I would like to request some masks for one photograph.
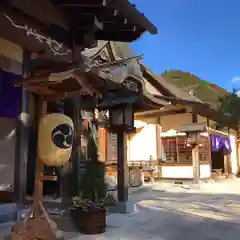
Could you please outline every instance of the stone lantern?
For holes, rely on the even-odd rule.
[[[200,167],[199,156],[200,138],[200,133],[207,131],[206,126],[205,124],[198,123],[194,123],[192,124],[188,124],[184,126],[181,130],[181,132],[185,132],[187,136],[187,143],[192,149],[192,159],[193,175],[193,179],[194,183],[198,184],[200,179]]]

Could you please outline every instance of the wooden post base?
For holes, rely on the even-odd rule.
[[[12,232],[8,237],[9,240],[33,240],[37,239],[48,240],[54,240],[59,239],[63,240],[63,235],[62,231],[58,230],[57,225],[54,221],[50,220],[50,219],[42,203],[38,201],[39,211],[40,213],[41,211],[41,216],[39,213],[39,217],[35,218],[32,217],[34,207],[36,207],[36,204],[31,207],[31,210],[29,214],[26,218],[26,219],[20,221],[13,226],[12,231]]]

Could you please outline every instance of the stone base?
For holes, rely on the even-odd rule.
[[[31,219],[30,217],[30,219],[18,221],[12,228],[9,237],[12,237],[9,239],[14,239],[22,236],[23,240],[26,239],[42,239],[57,240],[55,239],[63,240],[63,232],[61,231],[57,228],[57,224],[53,221],[51,220],[49,226],[49,222],[45,219],[43,218],[35,219]]]
[[[119,202],[114,206],[112,206],[108,208],[108,211],[111,213],[121,213],[125,214],[130,213],[134,211],[134,205],[129,203],[130,202]]]
[[[236,179],[236,176],[233,174],[229,174],[227,177],[227,179]]]
[[[190,189],[196,190],[199,190],[201,187],[202,183],[191,183],[190,185],[189,183]]]
[[[17,204],[13,203],[9,203],[11,204],[1,204],[0,207],[0,224],[4,224],[9,222],[13,222],[17,220]]]

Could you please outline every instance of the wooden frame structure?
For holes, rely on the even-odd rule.
[[[168,116],[182,114],[186,113],[190,115],[193,123],[199,122],[198,121],[199,116],[206,118],[206,125],[211,121],[217,120],[217,114],[215,110],[211,109],[211,106],[202,102],[197,98],[195,96],[191,96],[184,92],[181,92],[179,89],[168,83],[164,79],[156,77],[149,69],[147,69],[144,65],[140,64],[141,71],[143,80],[149,82],[157,90],[162,94],[152,94],[151,96],[155,103],[151,102],[136,109],[135,117],[139,120],[143,120],[147,118],[155,119],[154,122],[156,125],[156,130],[159,134],[161,131],[161,118],[164,116]],[[112,156],[111,152],[115,153],[116,157],[117,141],[112,141],[117,139],[117,135],[110,138],[106,136],[109,135],[106,131],[105,136],[102,141],[102,146],[107,146],[102,154],[105,158],[106,163],[110,172],[110,174],[114,174],[116,161],[111,161],[118,158]],[[204,142],[205,148],[200,148],[200,154],[205,157],[200,163],[207,163],[211,164],[211,143],[210,138],[206,138]],[[156,139],[157,145],[158,156],[157,158],[159,162],[161,155],[161,138]],[[178,163],[161,163],[160,166],[178,166]],[[111,46],[110,51],[114,58],[117,58],[116,52],[113,45]],[[192,164],[184,163],[185,166],[192,166]],[[192,158],[191,150],[189,153]],[[162,102],[157,102],[156,100],[160,100]],[[151,92],[149,88],[147,92]],[[208,158],[208,161],[205,159]],[[111,160],[110,164],[109,160]]]
[[[21,87],[25,91],[21,100],[26,103],[30,92],[38,95],[38,111],[40,115],[46,113],[46,102],[55,101],[67,98],[73,98],[75,109],[73,115],[77,135],[81,133],[81,122],[80,109],[91,111],[98,107],[99,102],[108,102],[109,97],[120,96],[126,97],[126,91],[129,96],[134,93],[141,102],[151,101],[155,97],[145,94],[142,82],[128,72],[128,65],[125,60],[119,60],[112,63],[102,64],[96,59],[97,53],[91,54],[91,49],[86,50],[86,48],[96,48],[100,51],[98,40],[130,42],[137,40],[144,32],[149,31],[152,35],[157,33],[156,27],[142,14],[136,10],[135,6],[126,1],[91,0],[85,1],[45,0],[41,1],[35,0],[15,0],[7,1],[3,0],[0,5],[0,36],[22,47],[25,56],[23,60],[24,72],[21,79],[16,79],[15,87]],[[14,179],[15,199],[17,203],[23,204],[27,179],[21,178],[26,175],[27,153],[22,151],[23,146],[27,149],[26,131],[22,130],[19,123],[18,149],[20,154],[16,158],[15,164],[22,167],[15,170]],[[37,158],[35,181],[34,210],[34,215],[38,217],[37,205],[42,199],[42,185],[45,178],[43,171],[43,165]],[[72,160],[73,167],[79,170],[79,151],[77,150]],[[119,179],[123,181],[126,170],[123,163],[119,172]],[[123,202],[127,199],[124,184],[118,183],[122,185],[120,189]],[[120,162],[125,162],[124,149],[120,149],[118,156]],[[128,87],[128,82],[133,82],[141,87],[134,91]],[[114,72],[117,68],[124,73],[123,78],[118,79]],[[79,182],[79,172],[75,170],[78,177],[74,180]],[[80,95],[84,105],[80,106]],[[156,99],[158,104],[162,101]]]

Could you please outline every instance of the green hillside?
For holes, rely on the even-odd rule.
[[[113,46],[115,49],[117,56],[121,58],[126,58],[134,56],[134,53],[131,47],[128,43],[122,42],[113,42]]]
[[[228,92],[222,88],[218,86],[207,81],[203,80],[196,76],[192,74],[178,70],[172,70],[168,71],[165,71],[162,75],[162,77],[170,83],[176,86],[182,90],[180,91],[190,92],[188,91],[193,91],[195,96],[199,98],[202,101],[206,103],[211,104],[212,107],[215,108],[220,104],[219,100],[222,98],[227,96]]]

